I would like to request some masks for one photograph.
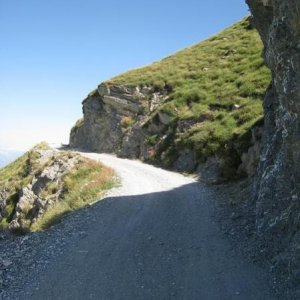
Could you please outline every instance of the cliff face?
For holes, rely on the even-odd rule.
[[[139,103],[133,98],[139,94],[138,89],[130,89],[123,86],[114,86],[110,87],[105,85],[100,85],[98,90],[88,96],[83,102],[83,107],[84,121],[79,126],[75,126],[71,132],[70,141],[70,145],[73,147],[78,147],[80,146],[93,151],[106,152],[115,152],[119,150],[122,144],[123,133],[126,127],[125,121],[130,122],[133,118],[137,117],[138,113],[143,110]]]
[[[265,121],[262,150],[256,188],[257,222],[258,233],[265,240],[267,247],[275,253],[278,262],[283,262],[290,272],[300,278],[299,267],[300,255],[299,251],[300,239],[300,149],[300,99],[300,2],[296,0],[247,0],[254,18],[254,23],[260,34],[265,47],[264,56],[267,66],[272,70],[272,84],[269,88],[264,103]],[[283,253],[279,254],[283,249]]]
[[[147,142],[146,137],[152,134],[157,134],[162,132],[169,121],[167,116],[163,116],[161,113],[157,115],[157,119],[149,117],[157,106],[167,95],[162,92],[155,92],[153,88],[147,87],[141,88],[122,85],[110,85],[103,83],[83,101],[83,109],[84,119],[73,128],[70,135],[70,146],[82,148],[97,152],[103,152],[116,153],[121,156],[133,158],[137,158],[146,159],[151,157],[151,150],[153,147]]]

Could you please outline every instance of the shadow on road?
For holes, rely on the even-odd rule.
[[[54,233],[51,238],[55,238],[55,230],[79,232],[62,250],[62,254],[58,255],[38,279],[32,274],[25,290],[26,296],[22,295],[23,299],[174,299],[236,299],[277,299],[271,293],[266,272],[246,262],[230,245],[224,238],[213,218],[212,194],[208,188],[195,182],[169,191],[134,196],[108,197],[90,207],[69,215],[51,229]],[[37,279],[38,290],[33,288],[32,278]]]

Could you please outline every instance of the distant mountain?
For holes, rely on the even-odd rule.
[[[0,168],[4,167],[5,166],[11,162],[13,161],[24,153],[24,151],[16,150],[4,149],[0,149]]]

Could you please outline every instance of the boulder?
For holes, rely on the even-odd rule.
[[[78,127],[76,126],[71,130],[70,139],[70,146],[73,148],[87,149],[92,151],[101,152],[117,153],[125,157],[138,157],[144,141],[141,137],[144,136],[142,127],[142,124],[147,118],[144,113],[147,108],[150,111],[157,107],[160,102],[164,99],[165,95],[159,93],[155,93],[152,88],[144,87],[134,87],[123,85],[112,85],[105,83],[98,85],[97,93],[91,93],[83,102],[83,106],[84,120],[82,126]],[[124,127],[124,122],[121,121],[130,118],[133,122],[128,129]]]

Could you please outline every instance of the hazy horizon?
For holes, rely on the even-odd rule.
[[[24,153],[26,151],[20,151],[11,149],[7,150],[3,149],[0,149],[0,168],[2,168],[7,165],[11,162],[12,162]]]

